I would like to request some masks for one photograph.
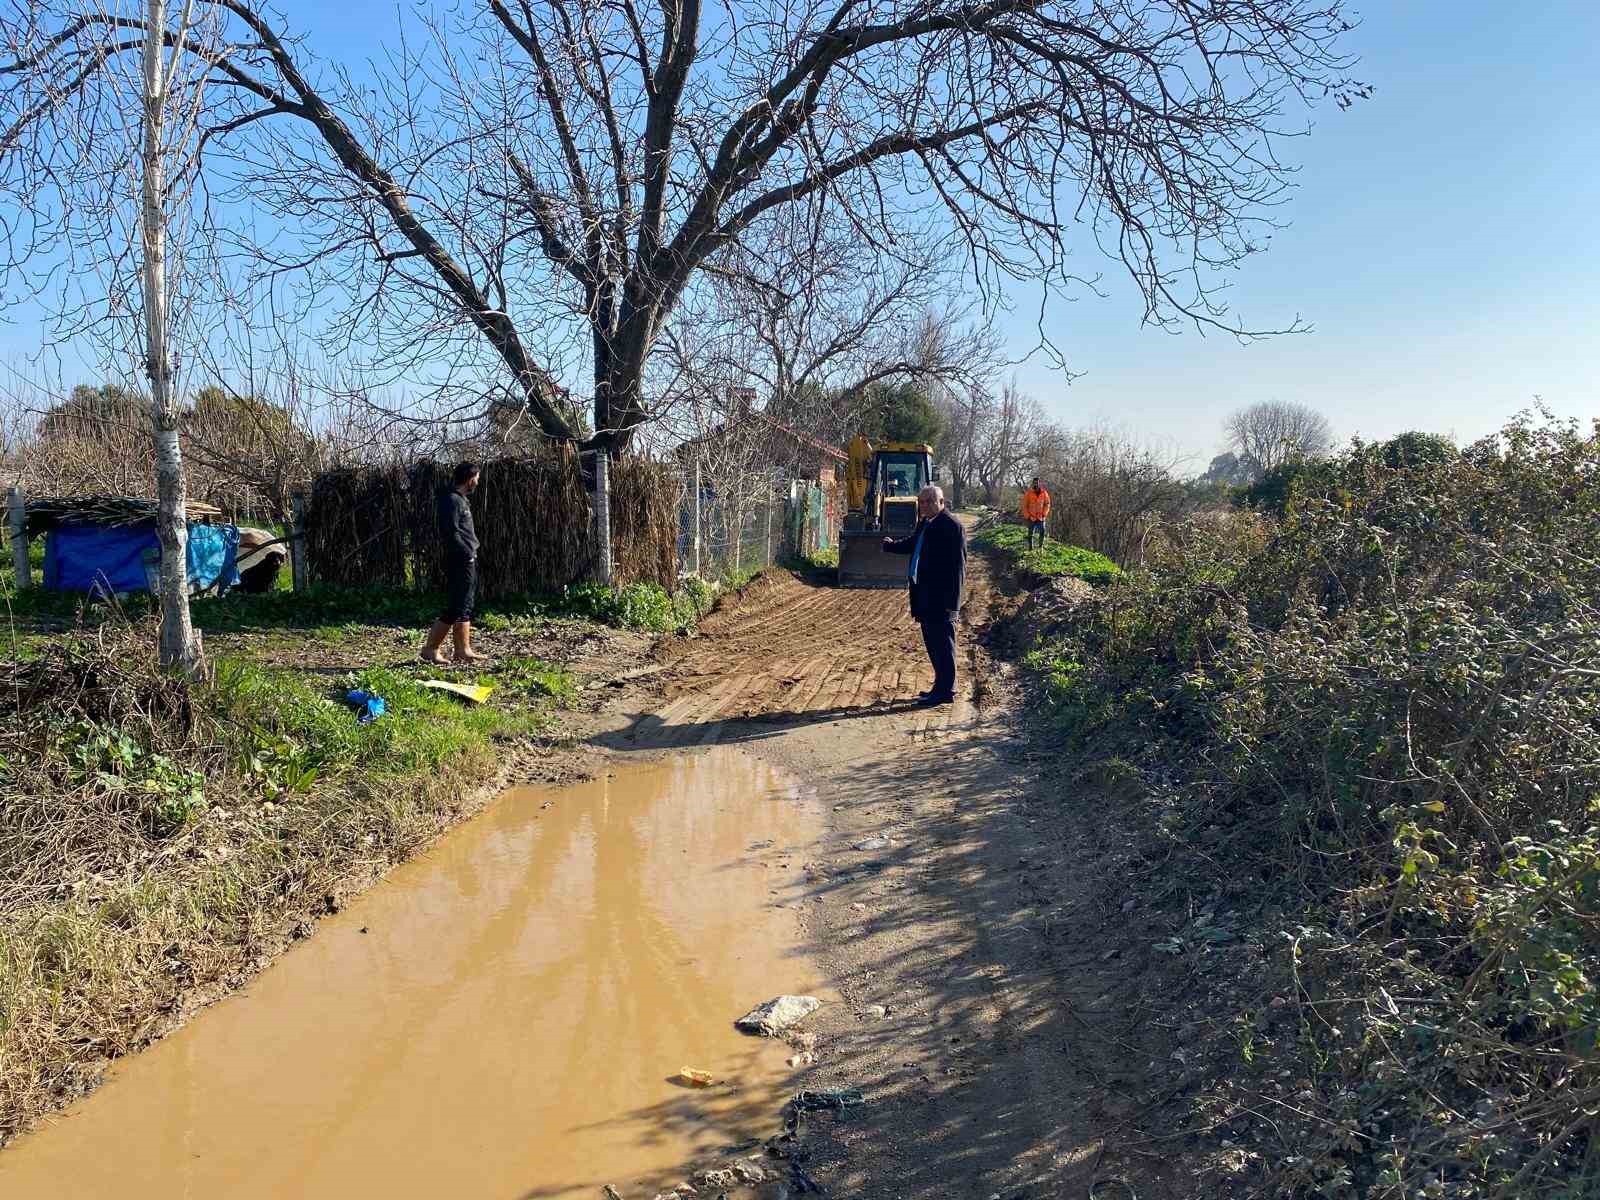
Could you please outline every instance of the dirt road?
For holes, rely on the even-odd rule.
[[[834,817],[824,851],[804,866],[807,886],[793,906],[809,950],[843,1000],[818,1014],[818,1063],[796,1080],[796,1087],[861,1087],[869,1101],[858,1119],[810,1118],[801,1133],[809,1170],[836,1196],[986,1198],[1121,1196],[1116,1179],[1137,1177],[1140,1197],[1165,1195],[1158,1162],[1126,1164],[1104,1149],[1105,1134],[1125,1124],[1143,1087],[1141,1056],[1120,1034],[1116,968],[1081,946],[1108,915],[1087,910],[1082,835],[1060,819],[1058,788],[1041,785],[1042,760],[1012,719],[1015,684],[982,648],[987,625],[1007,610],[982,559],[974,557],[960,645],[961,700],[954,706],[926,711],[910,701],[932,678],[902,591],[839,590],[786,575],[771,576],[704,623],[699,636],[662,650],[666,665],[656,705],[601,741],[622,756],[710,744],[734,745],[795,773],[819,793]]]
[[[1027,733],[1021,684],[985,651],[987,634],[1013,605],[974,556],[959,646],[958,703],[930,711],[911,700],[932,678],[902,590],[852,591],[774,571],[710,616],[695,637],[658,643],[648,664],[608,643],[574,666],[592,711],[544,747],[519,746],[505,766],[509,781],[591,779],[593,787],[505,797],[318,931],[308,948],[128,1068],[147,1082],[103,1088],[72,1124],[84,1143],[41,1137],[0,1163],[18,1195],[66,1194],[14,1182],[65,1177],[53,1164],[93,1156],[115,1176],[143,1160],[152,1195],[170,1191],[174,1179],[212,1180],[252,1138],[202,1133],[213,1108],[275,1139],[274,1162],[308,1172],[294,1194],[331,1195],[322,1138],[207,1095],[192,1073],[321,1131],[366,1183],[373,1149],[398,1138],[393,1194],[437,1194],[412,1152],[477,1197],[592,1195],[594,1177],[610,1177],[631,1200],[756,1150],[763,1181],[728,1194],[779,1200],[819,1187],[853,1200],[1169,1200],[1198,1193],[1165,1177],[1169,1133],[1152,1129],[1152,1096],[1179,1091],[1160,1069],[1171,1054],[1130,964],[1152,937],[1121,896],[1108,903],[1094,876],[1108,857],[1092,791],[1059,776],[1060,749]],[[807,1022],[814,1062],[775,1044],[727,1045],[738,1009],[793,991],[827,1000]],[[667,1048],[740,1083],[726,1094],[722,1125],[660,1079]],[[784,1131],[785,1097],[801,1089],[861,1089],[863,1105],[801,1116],[777,1168],[756,1147]],[[647,802],[622,796],[643,773],[619,768],[654,764],[680,784]],[[780,825],[761,796],[776,789],[810,814],[802,830]],[[269,1174],[240,1160],[256,1191],[197,1184],[197,1194],[285,1194]],[[272,1047],[269,1034],[320,1064],[295,1076],[284,1052],[240,1053],[238,1044]],[[493,1144],[471,1160],[472,1180],[443,1150]],[[162,1117],[162,1135],[146,1137],[125,1109]],[[334,991],[349,1031],[316,1016]],[[764,1083],[732,1057],[765,1054]],[[449,1105],[457,1132],[427,1114],[437,1102]],[[338,1058],[354,1046],[373,1050],[361,1064]],[[294,998],[313,1021],[296,1027]]]

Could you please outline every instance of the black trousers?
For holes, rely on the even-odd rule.
[[[930,617],[919,618],[923,639],[935,676],[932,692],[938,696],[953,695],[956,683],[956,648],[955,623],[952,614],[944,613]]]
[[[452,624],[471,621],[476,598],[477,572],[475,560],[452,557],[447,557],[445,565],[447,600],[439,620],[446,624]]]

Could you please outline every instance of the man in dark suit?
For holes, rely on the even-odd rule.
[[[883,548],[890,553],[909,555],[909,595],[911,615],[919,622],[935,677],[932,689],[918,696],[920,706],[944,705],[954,701],[956,678],[955,624],[959,614],[964,582],[966,547],[964,528],[946,508],[944,495],[938,486],[928,486],[918,494],[919,523],[911,535],[902,539],[884,538]]]

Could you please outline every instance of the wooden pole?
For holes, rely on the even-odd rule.
[[[766,527],[765,531],[766,549],[766,565],[770,567],[773,560],[772,537],[772,514],[774,495],[771,479],[768,477],[766,491]]]
[[[8,490],[8,523],[16,580],[16,590],[21,591],[32,588],[31,566],[28,554],[28,538],[26,528],[26,495],[24,489],[13,487]]]
[[[289,542],[292,588],[297,593],[308,589],[309,583],[307,564],[305,560],[304,525],[304,496],[297,493],[291,497],[290,504],[291,523]]]
[[[693,484],[694,493],[693,500],[693,569],[696,576],[701,576],[701,529],[702,523],[701,500],[701,460],[697,451],[695,461]]]
[[[595,465],[594,520],[595,524],[596,546],[595,581],[609,587],[613,581],[613,567],[610,504],[610,470],[609,451],[603,447],[594,451]]]

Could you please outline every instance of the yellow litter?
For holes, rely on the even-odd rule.
[[[717,1082],[715,1078],[710,1072],[685,1066],[680,1069],[679,1077],[685,1084],[695,1087],[711,1087]]]
[[[424,680],[419,683],[424,687],[444,691],[458,696],[472,703],[479,704],[484,703],[493,690],[493,685],[484,685],[468,684],[442,680]]]

